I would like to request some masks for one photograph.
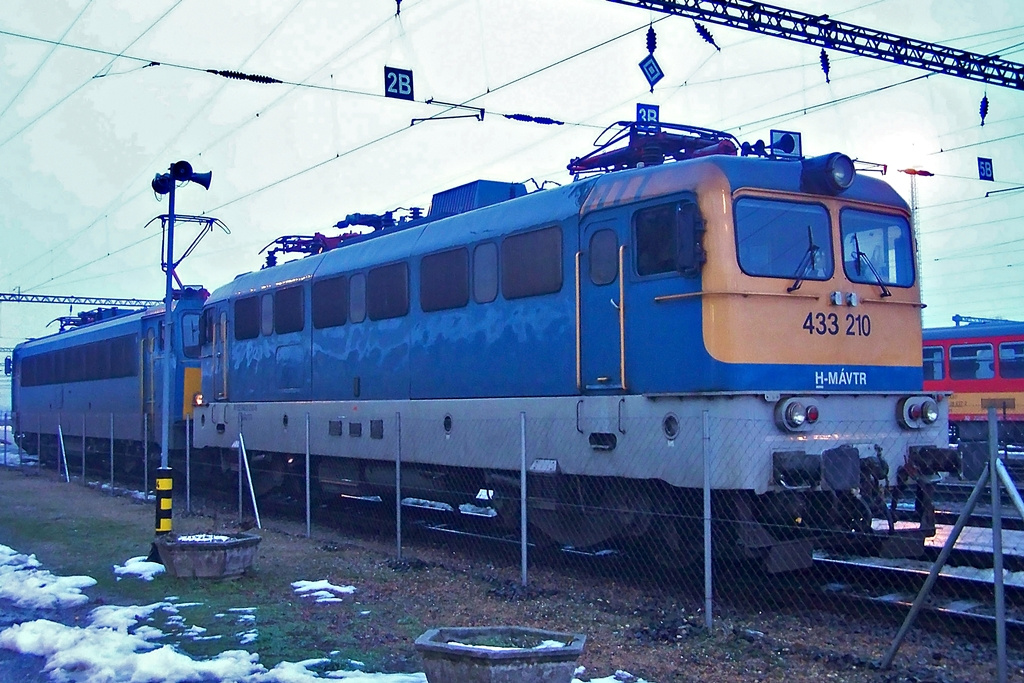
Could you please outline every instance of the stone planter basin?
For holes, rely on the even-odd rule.
[[[155,542],[161,561],[170,575],[181,578],[211,578],[215,579],[234,578],[240,576],[251,567],[255,559],[261,537],[256,534],[197,534],[179,537],[170,535],[158,537]]]
[[[415,640],[415,646],[422,659],[428,683],[570,683],[585,642],[585,635],[514,626],[493,626],[489,627],[458,627],[430,629]]]

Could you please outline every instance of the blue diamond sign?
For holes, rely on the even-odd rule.
[[[639,65],[653,92],[653,86],[664,77],[664,73],[652,54],[650,54],[640,62]]]

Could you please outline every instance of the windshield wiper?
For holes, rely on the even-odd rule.
[[[891,292],[886,286],[867,254],[861,251],[859,247],[859,240],[856,234],[854,236],[854,243],[855,249],[854,253],[856,270],[858,275],[862,275],[861,264],[861,259],[867,265],[881,289],[881,294],[882,298],[891,296]]]
[[[815,262],[815,258],[820,249],[813,241],[812,228],[808,224],[808,247],[798,265],[795,275],[795,279],[793,283],[786,291],[790,293],[800,288],[805,277],[809,269],[813,268]]]

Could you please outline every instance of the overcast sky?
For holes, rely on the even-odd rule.
[[[808,156],[835,151],[889,167],[885,178],[910,202],[910,177],[896,170],[919,167],[936,175],[917,180],[925,326],[947,325],[953,313],[1024,319],[1022,192],[985,193],[1024,185],[1024,92],[941,75],[914,80],[926,72],[832,51],[829,83],[820,69],[819,48],[708,24],[721,52],[701,39],[690,20],[595,0],[404,0],[399,18],[392,0],[47,0],[3,0],[0,17],[0,292],[163,298],[160,225],[145,225],[168,208],[150,189],[150,180],[180,158],[214,175],[209,191],[193,184],[177,191],[177,213],[217,217],[231,229],[209,233],[178,270],[183,281],[213,288],[263,263],[258,251],[280,235],[325,231],[349,213],[428,205],[432,193],[476,179],[568,183],[567,160],[588,152],[599,131],[614,121],[633,118],[637,101],[659,104],[665,121],[723,129],[746,141],[766,138],[771,128],[801,131]],[[1016,61],[1024,60],[1024,4],[1016,0],[965,2],[958,0],[779,0],[783,5],[852,23]],[[0,305],[0,348],[56,330],[48,324],[68,307],[4,303]],[[415,103],[383,98],[384,65],[413,70]],[[667,76],[651,92],[637,64],[646,54],[645,33],[652,20],[659,40],[655,54]],[[411,120],[443,113],[430,99],[482,106],[486,116],[409,125]],[[286,84],[264,84],[223,78],[205,70],[230,70],[276,78]],[[566,125],[546,126],[504,118],[513,113],[550,117]],[[176,232],[176,253],[192,242],[199,228],[185,223]],[[977,157],[992,158],[996,182],[978,180]],[[982,128],[979,103],[987,93],[990,111]]]

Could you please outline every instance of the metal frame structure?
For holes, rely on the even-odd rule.
[[[91,306],[147,307],[161,304],[162,300],[130,298],[100,297],[86,297],[70,295],[51,295],[23,294],[19,292],[0,292],[0,302],[36,303],[49,304],[65,304]]]
[[[616,3],[708,22],[830,49],[990,84],[1024,90],[1024,65],[991,56],[978,54],[838,21],[825,14],[815,15],[749,0],[608,0]]]

